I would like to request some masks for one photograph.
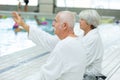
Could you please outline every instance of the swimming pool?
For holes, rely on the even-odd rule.
[[[28,40],[27,36],[27,32],[19,32],[16,34],[12,29],[14,22],[12,18],[11,17],[7,17],[9,18],[0,19],[0,56],[6,55],[7,54],[14,53],[14,52],[22,50],[28,48],[35,46],[35,45],[32,41]],[[52,35],[54,35],[52,25],[51,26],[52,20],[45,20],[47,21],[47,25],[37,25],[36,21],[34,19],[30,18],[29,19],[25,19],[25,22],[31,26],[37,27],[51,34]]]
[[[14,52],[22,50],[28,48],[35,46],[35,45],[32,41],[28,40],[27,36],[27,32],[20,32],[16,35],[12,29],[14,22],[12,18],[11,17],[7,17],[9,18],[0,19],[0,56],[6,55],[7,54],[14,53]],[[120,25],[119,25],[112,23],[110,24],[102,24],[97,28],[99,28],[99,32],[102,38],[104,46],[104,48],[107,48],[114,44],[120,44]],[[38,29],[41,29],[51,34],[52,35],[54,35],[52,25],[52,19],[46,19],[47,23],[47,25],[37,25],[36,21],[35,20],[35,19],[27,17],[26,19],[25,17],[25,22],[31,26],[34,27],[38,27]],[[78,35],[82,34],[82,32],[79,28],[79,23],[76,23],[75,28],[75,33]]]

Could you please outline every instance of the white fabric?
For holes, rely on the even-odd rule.
[[[81,42],[80,40],[79,42],[79,38],[68,37],[63,40],[59,41],[55,48],[53,50],[50,54],[50,55],[46,63],[47,64],[45,64],[41,67],[40,72],[38,72],[30,77],[28,77],[25,79],[23,80],[82,80],[83,78],[83,76],[85,71],[86,63],[86,56],[85,49]]]
[[[39,45],[40,48],[43,48],[47,51],[49,51],[53,50],[57,43],[58,43],[59,39],[57,36],[49,35],[51,34],[47,33],[46,32],[41,30],[41,29],[34,27],[30,27],[29,29],[29,33],[28,38],[34,42],[35,44]]]
[[[97,29],[94,29],[90,31],[90,33],[89,31],[87,35],[83,37],[83,41],[85,48],[86,46],[87,56],[87,61],[86,74],[91,74],[98,75],[96,74],[101,73],[102,67],[101,69],[102,63],[102,59],[104,51],[102,41]]]
[[[89,74],[93,74],[97,75],[100,71],[101,73],[101,67],[102,57],[104,52],[102,43],[101,38],[97,30],[98,29],[94,29],[92,30],[85,36],[84,36],[82,40],[83,40],[84,46],[85,46],[87,50],[86,49],[87,53],[87,64],[86,73]],[[48,47],[52,49],[51,50],[53,49],[59,40],[58,38],[55,38],[55,36],[53,36],[49,34],[49,35],[46,33],[40,30],[35,31],[37,30],[34,29],[32,28],[30,29],[30,33],[29,35],[30,39],[37,43],[37,44],[41,44],[45,46],[44,47],[46,50]]]

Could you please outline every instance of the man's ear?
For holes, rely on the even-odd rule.
[[[62,27],[65,31],[68,27],[68,24],[67,23],[63,23]]]

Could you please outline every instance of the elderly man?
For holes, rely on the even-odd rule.
[[[26,80],[82,80],[85,71],[86,63],[86,52],[80,38],[75,35],[73,31],[75,19],[75,17],[73,13],[68,11],[62,11],[58,13],[55,18],[52,25],[53,25],[55,34],[58,36],[59,40],[57,44],[52,44],[56,47],[53,48],[55,49],[48,47],[48,50],[54,49],[51,52],[47,62],[41,68],[39,72],[35,74],[30,77],[27,77]],[[24,23],[17,13],[14,12],[13,14],[15,22],[16,22],[29,32],[29,36],[30,35],[32,36],[30,28],[27,24]],[[42,38],[36,38],[37,41],[36,42]],[[47,45],[49,44],[49,40],[48,43],[47,41],[45,45]],[[45,36],[43,35],[40,35],[37,37],[41,36]],[[40,43],[41,45],[43,44],[41,43]],[[51,36],[50,38],[52,39]],[[48,35],[47,33],[46,35]],[[33,36],[32,38],[34,38]]]

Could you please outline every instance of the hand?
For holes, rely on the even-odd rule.
[[[23,26],[24,24],[24,22],[21,17],[17,12],[12,12],[13,19],[18,25]]]
[[[28,32],[29,32],[29,27],[23,20],[20,15],[16,12],[12,12],[13,19],[17,24],[21,26]]]

